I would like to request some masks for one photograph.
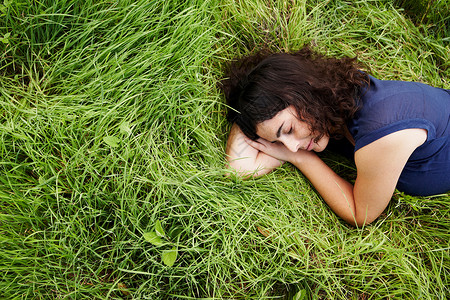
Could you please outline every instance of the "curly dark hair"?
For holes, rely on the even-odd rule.
[[[317,134],[316,143],[324,134],[334,138],[343,136],[347,122],[359,108],[356,101],[361,89],[369,84],[369,78],[366,73],[360,71],[356,58],[330,58],[315,52],[306,47],[298,51],[290,53],[272,53],[267,50],[262,50],[254,54],[232,62],[228,66],[225,77],[221,82],[221,87],[225,95],[229,108],[227,118],[231,123],[236,123],[250,139],[257,140],[256,124],[272,118],[280,111],[292,105],[296,110],[300,119],[308,124],[311,130]]]

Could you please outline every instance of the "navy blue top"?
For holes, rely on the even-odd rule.
[[[412,153],[402,172],[397,185],[398,189],[412,195],[430,195],[444,193],[450,191],[450,90],[435,88],[428,85],[416,82],[390,81],[378,80],[371,76],[369,88],[362,91],[358,103],[362,107],[348,124],[349,131],[355,140],[355,151],[391,133],[410,128],[419,128],[427,130],[427,140]]]

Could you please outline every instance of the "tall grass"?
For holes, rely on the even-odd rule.
[[[445,0],[420,0],[416,1],[410,0],[396,0],[392,2],[397,6],[403,9],[408,17],[427,34],[434,34],[436,39],[442,39],[444,43],[450,43],[450,2]]]
[[[450,248],[449,194],[423,198],[396,193],[385,213],[372,225],[357,229],[348,226],[334,215],[299,172],[288,165],[260,179],[246,181],[224,177],[224,147],[229,127],[224,118],[226,108],[217,87],[225,61],[265,46],[280,50],[292,50],[310,44],[330,55],[358,55],[376,77],[390,79],[417,80],[449,89],[449,47],[443,41],[426,35],[392,6],[381,1],[233,1],[229,0],[185,1],[116,1],[4,1],[0,9],[0,158],[0,297],[5,298],[119,299],[124,298],[164,299],[376,299],[380,298],[445,299],[449,296]],[[335,170],[352,180],[355,174],[354,166],[342,158],[327,154],[324,158]]]

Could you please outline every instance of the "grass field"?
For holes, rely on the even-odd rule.
[[[0,5],[0,299],[406,299],[448,299],[450,292],[450,194],[423,198],[409,196],[396,192],[388,208],[376,222],[363,228],[352,228],[334,215],[301,174],[289,164],[260,179],[246,181],[224,177],[224,149],[229,126],[225,119],[226,106],[217,86],[226,61],[265,46],[284,51],[311,44],[320,52],[337,56],[358,56],[372,74],[379,78],[421,81],[439,87],[450,88],[450,51],[448,31],[428,25],[416,25],[388,1],[298,0],[281,1],[237,0],[127,0],[103,1],[85,0],[15,0]],[[343,158],[328,154],[323,157],[335,170],[350,180],[355,179],[355,167]]]

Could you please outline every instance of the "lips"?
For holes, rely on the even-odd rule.
[[[306,149],[307,151],[311,151],[313,147],[313,139],[311,139]]]

